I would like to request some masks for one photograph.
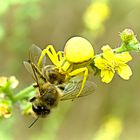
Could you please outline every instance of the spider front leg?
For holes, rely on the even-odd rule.
[[[41,62],[42,62],[44,56],[47,54],[50,59],[55,66],[58,66],[59,64],[58,55],[55,50],[53,46],[52,45],[48,45],[42,52],[40,58],[39,56],[38,64],[36,64],[40,67],[41,66]]]
[[[76,96],[77,98],[79,96],[84,88],[87,78],[88,74],[88,68],[86,67],[82,67],[84,68],[79,68],[69,73],[69,76],[75,76],[81,73],[84,73],[83,78],[82,84],[79,92]]]
[[[58,60],[61,61],[63,60],[64,56],[64,52],[62,51],[58,51],[57,54]]]
[[[64,59],[64,52],[63,51],[59,51],[57,53],[57,57],[59,62],[57,63],[60,63],[56,66],[60,69]]]

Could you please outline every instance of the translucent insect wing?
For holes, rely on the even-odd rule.
[[[23,63],[26,69],[32,76],[35,81],[36,81],[36,79],[32,68],[30,63],[26,61],[23,62]]]
[[[30,47],[29,53],[30,51],[29,57],[30,55],[30,60],[35,64],[37,65],[39,59],[42,53],[42,51],[39,47],[34,44]],[[46,56],[44,56],[42,62],[42,66],[40,67],[44,67],[46,64]]]
[[[67,100],[76,98],[77,95],[81,87],[82,81],[78,82],[74,81],[72,83],[72,81],[70,82],[69,83],[65,85],[63,92],[63,97],[62,95],[61,100]],[[86,81],[85,87],[84,88],[79,96],[80,97],[86,96],[95,92],[96,88],[97,87],[95,83],[91,81]]]
[[[32,61],[31,63],[24,61],[24,65],[27,70],[32,76],[35,81],[39,83],[37,84],[43,84],[44,82],[48,82],[46,80],[41,73],[37,67],[35,69],[35,64],[34,67],[31,65]],[[33,69],[34,69],[34,70],[33,71]]]

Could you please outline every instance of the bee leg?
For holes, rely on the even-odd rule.
[[[32,102],[36,100],[36,97],[34,97],[29,100],[31,102]]]
[[[54,65],[58,66],[59,64],[59,62],[57,54],[53,46],[52,45],[48,45],[42,52],[40,57],[38,61],[38,66],[40,66],[44,56],[47,54],[50,59]]]
[[[38,84],[33,84],[34,89],[35,88],[38,88],[39,87]]]
[[[84,73],[83,78],[82,84],[79,92],[76,96],[77,98],[79,96],[84,88],[88,74],[88,68],[86,67],[82,67],[84,68],[79,68],[69,73],[70,76],[75,76],[81,73]]]

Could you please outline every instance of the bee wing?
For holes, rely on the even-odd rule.
[[[35,81],[36,81],[36,79],[34,73],[34,72],[30,63],[26,61],[23,62],[23,63],[26,69],[32,76]]]
[[[62,91],[63,95],[62,94],[61,100],[67,100],[76,98],[76,97],[80,90],[82,83],[82,81],[70,81],[69,83],[64,86],[64,90]],[[78,97],[81,97],[86,96],[90,94],[95,92],[96,88],[97,87],[95,83],[91,81],[86,81],[84,88],[81,93]]]
[[[36,65],[31,62],[28,62],[24,61],[24,63],[23,61],[24,65],[27,70],[32,76],[35,81],[39,84],[44,84],[42,83],[47,82],[46,79],[47,78],[44,78],[40,71],[36,66]]]
[[[30,51],[30,55],[28,56],[30,56],[30,60],[35,64],[37,65],[39,59],[42,53],[42,51],[37,45],[33,44],[30,48],[29,53]],[[42,62],[42,66],[40,67],[44,67],[46,64],[46,56],[44,56]]]

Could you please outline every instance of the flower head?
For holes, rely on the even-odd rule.
[[[0,117],[8,118],[11,117],[11,106],[10,102],[3,100],[1,101],[0,102]]]
[[[0,87],[7,88],[7,87],[13,89],[17,87],[19,83],[19,81],[14,77],[16,76],[12,76],[8,77],[3,76],[1,77],[0,78]]]
[[[109,17],[110,11],[108,4],[104,2],[92,2],[89,6],[85,12],[84,17],[84,21],[85,25],[88,29],[92,31],[96,31],[102,28],[103,28],[103,22]]]
[[[35,114],[32,109],[32,104],[28,102],[25,100],[23,100],[21,106],[20,104],[21,111],[22,109],[22,114],[25,115],[30,115],[35,116]]]
[[[10,84],[10,88],[13,89],[14,89],[18,86],[19,82],[15,77],[16,76],[10,76],[8,80],[8,81]]]
[[[2,76],[1,78],[0,76],[0,87],[5,87],[7,83],[7,79],[8,81],[7,77]]]
[[[95,66],[99,69],[101,70],[101,74],[102,82],[109,83],[112,79],[116,71],[123,79],[128,80],[129,78],[132,74],[132,72],[130,68],[126,63],[131,60],[132,60],[132,58],[130,54],[129,53],[129,52],[118,53],[114,53],[112,49],[107,45],[102,47],[103,53],[101,56],[97,56],[94,61],[95,62]]]
[[[121,119],[113,116],[111,116],[100,128],[95,135],[93,139],[94,140],[115,140],[119,139],[120,136],[122,132],[123,128],[123,124]]]

